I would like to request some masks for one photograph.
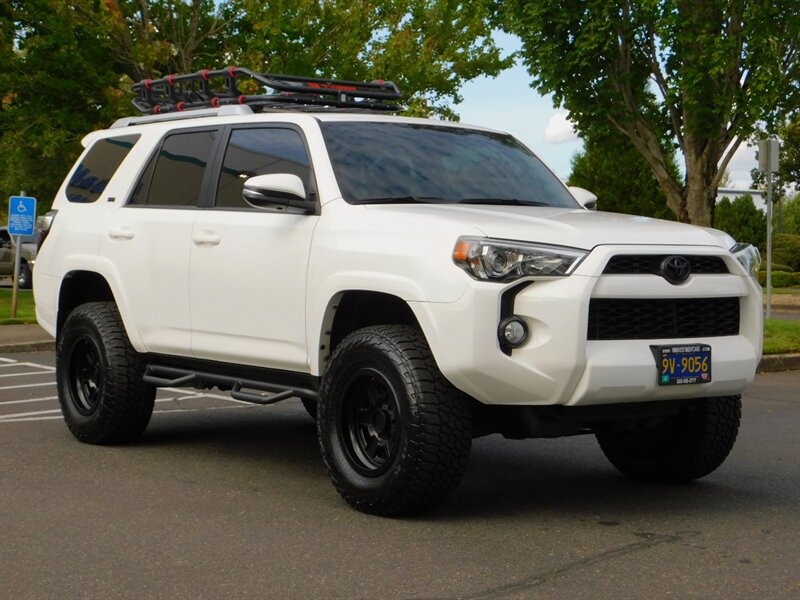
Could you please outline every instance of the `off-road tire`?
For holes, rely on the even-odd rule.
[[[131,345],[116,307],[112,302],[93,302],[80,305],[69,315],[58,337],[56,361],[56,373],[59,399],[66,424],[73,435],[82,442],[94,444],[128,443],[137,440],[148,425],[154,406],[155,388],[144,383],[142,378],[145,366],[143,358]]]
[[[465,397],[442,376],[420,330],[408,326],[384,325],[364,328],[349,334],[336,348],[321,383],[317,427],[321,452],[330,477],[339,494],[353,507],[362,512],[385,516],[415,513],[430,508],[452,493],[459,483],[466,468],[471,445],[471,411]],[[370,455],[370,443],[361,443],[363,435],[378,435],[383,431],[385,448]],[[363,418],[372,418],[372,429],[362,423]]]
[[[671,418],[659,428],[620,433],[597,434],[597,439],[602,450],[611,463],[625,475],[637,480],[663,482],[681,482],[693,480],[709,474],[722,464],[731,450],[737,437],[741,416],[741,396],[733,396],[709,398],[688,402],[679,415]]]

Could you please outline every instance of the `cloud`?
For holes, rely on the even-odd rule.
[[[544,132],[544,138],[546,142],[557,144],[573,141],[579,139],[575,131],[572,124],[568,119],[568,112],[564,111],[556,111],[549,120]]]
[[[752,183],[750,171],[758,166],[755,154],[758,146],[750,146],[743,142],[737,150],[727,168],[730,179],[730,183],[728,187],[739,189],[747,189],[751,187]]]

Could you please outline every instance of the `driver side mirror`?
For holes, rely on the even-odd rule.
[[[248,178],[245,182],[242,194],[245,201],[251,206],[262,209],[295,214],[314,214],[316,210],[316,201],[308,197],[302,180],[296,175],[284,173],[260,175]]]
[[[597,200],[597,196],[593,193],[583,188],[575,186],[569,186],[568,189],[581,206],[588,210],[596,210]]]

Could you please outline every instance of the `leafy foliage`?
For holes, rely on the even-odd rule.
[[[766,240],[766,217],[763,212],[756,208],[752,198],[749,193],[735,198],[732,202],[726,197],[721,199],[716,208],[715,226],[732,236],[735,240],[746,243],[750,243],[759,247],[763,246]]]
[[[408,113],[458,119],[451,105],[460,102],[459,90],[463,82],[483,74],[495,75],[512,63],[493,43],[484,2],[464,3],[451,0],[278,0],[274,2],[238,0],[7,0],[0,7],[0,208],[10,195],[23,190],[39,199],[40,210],[45,210],[81,149],[80,140],[87,132],[108,126],[115,119],[132,113],[128,91],[132,82],[167,74],[236,64],[268,72],[368,80],[395,79],[406,94]]]
[[[499,24],[523,40],[522,56],[538,91],[553,94],[556,102],[566,107],[582,133],[599,123],[611,124],[626,136],[648,163],[665,194],[670,207],[680,220],[709,226],[712,222],[717,187],[727,164],[743,140],[752,134],[761,121],[772,127],[786,114],[796,111],[800,97],[800,63],[797,56],[800,37],[800,5],[794,0],[704,0],[690,3],[682,0],[512,0],[496,4]],[[681,150],[685,164],[685,180],[670,172],[669,154],[675,146]]]
[[[772,254],[772,259],[774,263],[787,265],[795,271],[800,271],[800,235],[783,233],[773,235]]]
[[[640,154],[630,145],[622,134],[608,127],[604,133],[593,132],[584,139],[584,150],[572,157],[572,171],[568,183],[591,191],[598,197],[597,210],[639,215],[674,220],[674,216],[667,206],[665,196],[652,172]],[[673,164],[672,168],[677,174],[677,167]]]

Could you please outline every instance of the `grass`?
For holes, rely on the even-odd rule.
[[[796,352],[800,352],[800,321],[793,321],[778,319],[765,320],[764,347],[764,354],[774,354]],[[0,289],[0,325],[36,323],[33,295],[31,290],[18,290],[17,318],[10,319],[12,289]]]
[[[793,321],[778,319],[765,319],[764,345],[763,354],[777,354],[795,352],[800,352],[800,321]]]
[[[792,286],[794,287],[776,288],[772,288],[771,292],[772,294],[789,295],[800,295],[800,286]],[[766,296],[766,287],[764,287],[763,292]]]
[[[4,288],[0,290],[0,325],[36,323],[35,308],[32,290],[19,290],[17,298],[17,307],[16,318],[12,319],[11,316],[12,290]]]

